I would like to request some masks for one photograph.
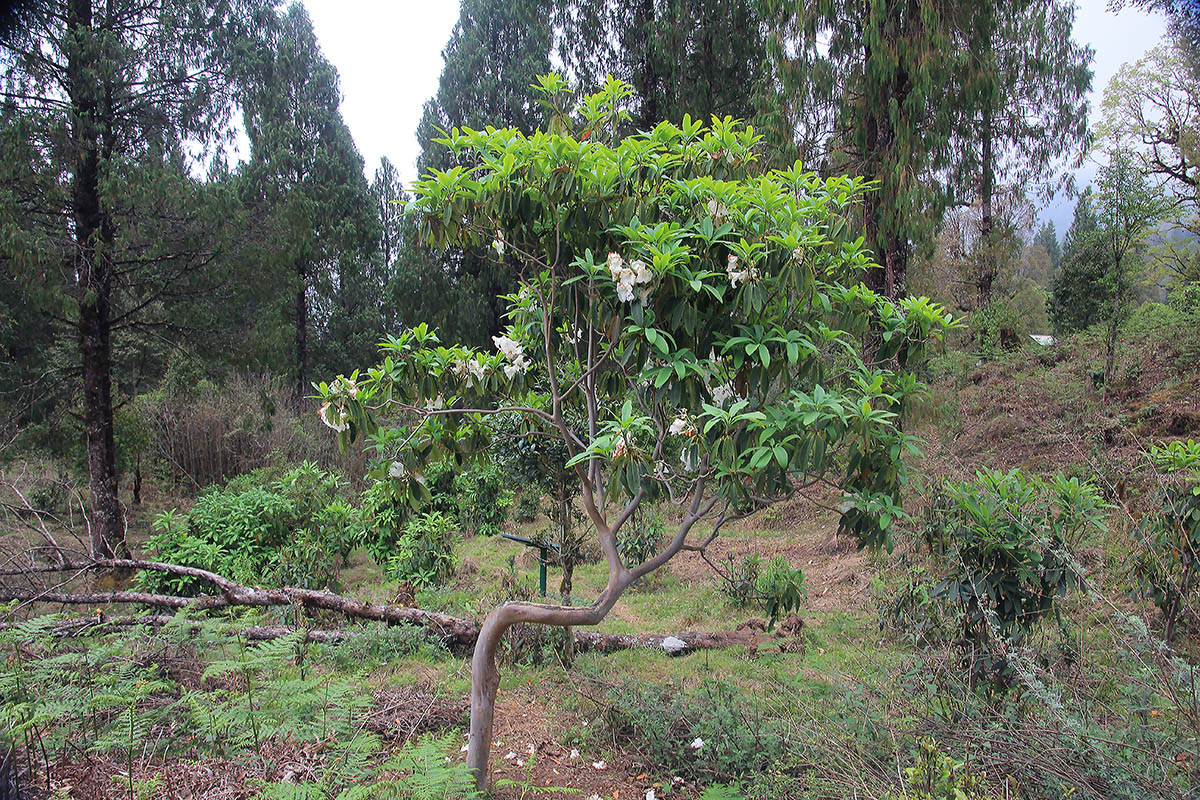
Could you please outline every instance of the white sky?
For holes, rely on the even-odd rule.
[[[419,148],[415,136],[424,101],[435,94],[442,65],[441,52],[459,15],[457,0],[304,0],[326,58],[338,68],[343,96],[342,113],[365,160],[367,177],[371,177],[384,154],[395,163],[405,185],[413,181]],[[1101,91],[1122,63],[1140,58],[1166,31],[1162,15],[1127,9],[1118,15],[1107,12],[1108,0],[1081,0],[1074,34],[1079,41],[1091,43],[1095,50],[1092,110],[1096,116]],[[1060,202],[1045,212],[1062,235],[1070,221],[1073,202]],[[1089,180],[1093,170],[1085,168],[1079,177],[1081,183]]]

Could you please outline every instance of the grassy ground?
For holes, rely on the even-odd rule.
[[[950,649],[921,642],[901,628],[881,629],[880,607],[896,602],[926,559],[905,536],[894,555],[861,553],[836,538],[831,497],[777,508],[726,530],[708,554],[717,565],[752,552],[766,560],[779,554],[806,573],[807,597],[798,634],[672,658],[658,652],[579,653],[571,664],[560,663],[552,637],[525,643],[503,665],[493,762],[496,776],[516,783],[497,791],[497,798],[528,797],[530,787],[572,787],[588,798],[698,797],[716,778],[671,757],[700,759],[687,745],[710,722],[738,734],[746,763],[780,737],[791,743],[773,763],[745,775],[755,798],[882,798],[886,788],[901,793],[905,768],[921,762],[920,737],[933,736],[943,751],[987,774],[993,796],[1039,798],[1172,797],[1169,782],[1196,768],[1196,707],[1159,678],[1179,667],[1137,644],[1152,641],[1156,615],[1147,605],[1131,601],[1121,568],[1128,552],[1128,522],[1115,512],[1108,531],[1082,543],[1092,594],[1066,601],[1062,623],[1046,625],[1031,644],[1041,660],[1021,701],[983,709],[955,677],[959,665]],[[936,367],[931,399],[914,425],[927,444],[921,469],[937,475],[966,475],[982,465],[1097,476],[1111,499],[1138,506],[1140,449],[1148,438],[1163,440],[1200,435],[1200,376],[1175,337],[1150,331],[1126,351],[1108,397],[1091,382],[1099,344],[1086,336],[1055,350],[1028,348],[985,364],[949,357]],[[427,729],[450,731],[447,756],[458,760],[470,680],[469,658],[430,646],[366,644],[313,649],[312,670],[364,692],[382,727],[385,752],[397,752],[407,736]],[[687,553],[624,595],[598,630],[612,633],[728,631],[763,615],[759,609],[734,605],[720,592],[720,579],[698,555]],[[148,797],[247,797],[254,780],[301,780],[333,752],[283,735],[274,745],[180,761],[169,752],[144,757],[135,769]],[[531,551],[503,538],[476,536],[458,542],[458,573],[448,586],[418,592],[420,607],[479,618],[506,597],[535,595],[538,563]],[[33,797],[130,797],[129,789],[105,777],[121,767],[66,746],[49,790],[35,786]],[[400,589],[360,550],[340,575],[340,592],[374,601],[391,602]],[[149,486],[145,505],[131,510],[131,543],[139,549],[155,514],[185,500]],[[575,569],[573,601],[589,602],[606,584],[605,566],[593,561]],[[172,793],[153,781],[171,771],[212,777],[201,794]],[[204,679],[178,678],[177,691],[222,692]],[[630,729],[630,714],[654,721],[664,736]],[[1150,636],[1129,632],[1131,612],[1150,622]],[[528,537],[547,523],[537,520],[506,530]],[[165,665],[188,660],[164,644]],[[924,499],[915,489],[910,505],[918,516]],[[232,696],[246,687],[235,680],[223,689]],[[551,600],[560,574],[550,569]],[[9,653],[6,677],[18,672]],[[12,531],[9,545],[29,535]],[[1188,638],[1178,652],[1195,650]],[[215,656],[195,652],[201,664]]]

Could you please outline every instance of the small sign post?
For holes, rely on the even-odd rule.
[[[539,590],[540,596],[545,597],[547,593],[547,572],[548,556],[550,549],[557,550],[559,546],[509,534],[501,534],[503,538],[508,539],[539,550]]]

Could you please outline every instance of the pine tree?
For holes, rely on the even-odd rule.
[[[983,0],[958,4],[955,23],[964,51],[955,82],[961,89],[961,103],[958,109],[954,151],[959,154],[956,170],[963,185],[982,202],[981,233],[983,248],[976,282],[980,306],[988,304],[999,268],[996,256],[992,251],[994,226],[993,204],[996,193],[1011,175],[1020,174],[1024,192],[1040,182],[1043,196],[1052,194],[1059,181],[1057,168],[1065,156],[1081,154],[1088,144],[1087,97],[1091,88],[1091,48],[1075,43],[1072,37],[1075,11],[1073,4],[1062,0]]]
[[[244,116],[252,153],[242,172],[248,201],[266,220],[265,250],[259,264],[274,286],[285,287],[294,337],[294,370],[297,403],[310,391],[308,378],[313,354],[312,334],[332,324],[341,332],[334,338],[345,339],[354,328],[347,320],[357,318],[364,306],[362,274],[378,243],[378,220],[363,172],[363,161],[341,116],[337,71],[323,56],[305,8],[297,3],[286,9],[260,46],[246,61],[244,76]],[[324,348],[327,360],[340,349],[335,344]]]
[[[113,411],[114,337],[156,322],[158,337],[178,330],[163,301],[178,289],[201,294],[203,286],[187,285],[214,260],[209,228],[221,226],[222,214],[210,214],[215,193],[193,191],[192,164],[180,142],[187,140],[190,147],[214,142],[228,127],[231,97],[228,69],[235,43],[256,25],[266,3],[255,0],[234,0],[210,7],[185,0],[46,0],[30,4],[23,19],[0,40],[7,69],[3,95],[6,119],[32,147],[25,165],[39,177],[18,200],[23,216],[7,223],[26,232],[28,238],[5,237],[4,265],[12,279],[23,281],[51,318],[71,329],[76,340],[91,501],[90,533],[93,556],[106,557],[126,551],[124,513],[118,497]]]
[[[805,110],[801,135],[821,150],[817,165],[826,171],[860,175],[878,183],[863,201],[862,229],[882,269],[867,270],[864,280],[869,287],[893,299],[906,293],[907,266],[914,244],[929,247],[941,219],[950,190],[941,176],[949,163],[949,147],[956,97],[954,83],[958,54],[951,24],[957,4],[948,0],[904,0],[900,2],[846,0],[775,0],[765,3],[773,26],[768,45],[776,73],[791,107]]]
[[[1094,193],[1089,186],[1078,198],[1074,211],[1073,219],[1064,239],[1062,258],[1053,283],[1051,319],[1056,336],[1089,327],[1100,319],[1107,297],[1103,280],[1105,266],[1104,255],[1096,235],[1098,225],[1094,208],[1095,200]]]
[[[765,39],[766,25],[752,0],[610,0],[600,3],[583,0],[556,0],[556,50],[574,82],[583,87],[597,87],[609,73],[634,87],[632,128],[645,131],[662,121],[680,122],[685,114],[705,122],[712,116],[750,119],[756,115],[758,94],[766,79]]]
[[[1049,259],[1050,273],[1053,278],[1057,271],[1062,259],[1062,252],[1053,221],[1047,221],[1036,232],[1033,239],[1033,244],[1043,247]]]
[[[423,177],[429,169],[446,169],[453,166],[451,151],[433,142],[455,127],[509,126],[531,134],[542,119],[541,109],[529,100],[530,86],[551,69],[550,56],[553,41],[551,0],[462,0],[459,20],[443,53],[444,64],[436,95],[427,102],[416,134],[423,151],[418,160],[418,171]],[[446,340],[482,344],[502,329],[501,306],[497,298],[515,288],[515,276],[493,252],[446,251],[408,254],[392,286],[391,297],[398,306],[402,324],[429,320]]]

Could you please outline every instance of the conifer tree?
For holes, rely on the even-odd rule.
[[[825,171],[860,175],[878,183],[862,204],[862,230],[882,269],[868,270],[864,280],[869,287],[892,299],[906,294],[907,266],[914,244],[931,244],[951,189],[942,177],[949,161],[954,105],[957,101],[953,83],[958,57],[952,26],[956,4],[947,0],[905,0],[898,2],[843,0],[764,0],[772,28],[767,44],[778,79],[790,105],[815,110],[806,124],[823,128],[809,135],[824,148],[819,165]]]
[[[378,243],[378,220],[363,172],[363,161],[339,112],[341,98],[336,69],[323,57],[306,10],[296,2],[282,14],[262,45],[247,59],[244,78],[244,108],[251,153],[243,172],[248,201],[267,220],[260,268],[276,286],[285,287],[294,335],[293,369],[297,402],[310,391],[308,378],[313,354],[312,333],[328,327],[333,316],[358,317],[365,301],[359,296],[365,289],[362,273]],[[338,328],[347,335],[354,327],[345,321]]]
[[[608,0],[598,3],[587,0],[556,0],[556,51],[579,86],[599,86],[609,73],[633,86],[631,128],[644,131],[663,121],[680,122],[685,114],[705,123],[712,116],[751,119],[757,114],[759,92],[766,78],[765,23],[753,0]]]
[[[5,122],[28,147],[20,164],[6,151],[3,169],[30,169],[38,189],[15,198],[22,214],[6,220],[2,258],[7,276],[28,288],[27,297],[75,338],[89,479],[91,551],[98,559],[125,552],[125,519],[118,495],[113,409],[114,336],[154,323],[159,338],[179,330],[165,302],[174,292],[202,293],[194,281],[214,259],[212,237],[227,216],[211,212],[220,192],[196,191],[192,162],[180,142],[187,140],[190,148],[215,142],[228,128],[232,96],[228,70],[234,46],[260,23],[267,3],[255,0],[200,4],[185,0],[48,0],[30,4],[0,42],[7,77],[2,90]]]
[[[1011,176],[1021,175],[1023,192],[1040,183],[1042,196],[1051,195],[1057,187],[1063,158],[1081,154],[1088,144],[1087,97],[1091,87],[1092,48],[1075,43],[1072,37],[1075,11],[1073,4],[1062,0],[987,0],[958,4],[954,23],[964,50],[955,81],[961,90],[954,150],[958,155],[957,177],[972,198],[977,196],[982,206],[980,229],[982,249],[976,281],[980,308],[989,302],[999,269],[995,249],[993,207],[996,194]]]
[[[1097,224],[1094,207],[1095,199],[1091,187],[1083,191],[1076,203],[1072,222],[1065,235],[1060,269],[1056,273],[1053,285],[1051,319],[1054,331],[1058,335],[1086,328],[1099,320],[1106,297],[1103,284],[1104,258],[1096,236]]]
[[[1049,259],[1051,276],[1053,276],[1057,271],[1062,259],[1062,251],[1053,221],[1047,221],[1036,232],[1033,239],[1033,244],[1043,247]]]
[[[550,71],[552,0],[462,0],[459,19],[443,52],[444,64],[437,92],[426,104],[416,135],[422,148],[417,170],[423,175],[430,169],[447,169],[453,165],[453,155],[434,141],[455,127],[510,126],[525,133],[533,133],[543,116],[540,107],[529,99],[529,87],[537,83],[537,76]],[[410,255],[398,271],[390,293],[400,312],[402,325],[427,320],[451,339],[476,344],[487,342],[502,326],[500,297],[516,285],[495,251],[455,249]]]

